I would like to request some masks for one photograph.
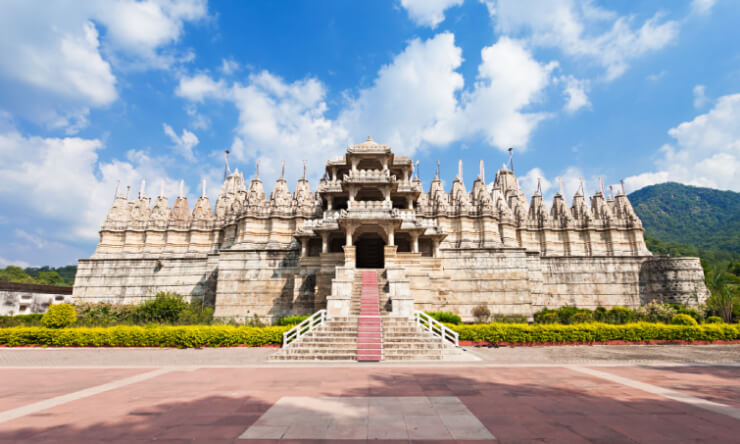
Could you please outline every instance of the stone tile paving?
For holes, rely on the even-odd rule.
[[[352,397],[283,397],[241,435],[239,439],[330,439],[334,440],[359,439],[365,440],[406,439],[417,440],[494,439],[492,435],[456,396],[434,397],[419,396],[415,397],[396,396],[382,397]]]
[[[483,428],[500,442],[610,442],[693,441],[734,442],[740,432],[740,420],[562,367],[493,368],[475,367],[357,367],[177,369],[145,381],[70,402],[0,424],[0,442],[134,442],[155,440],[166,442],[272,442],[267,436],[275,436],[275,442],[316,442],[335,436],[334,442],[383,438],[382,442],[441,442],[479,438]],[[96,370],[63,371],[57,382],[61,387],[80,388]],[[272,423],[270,410],[284,406],[293,409],[287,424]],[[240,435],[260,432],[264,440],[239,441]],[[673,375],[687,383],[697,376],[692,371]],[[0,412],[17,407],[0,396]],[[6,370],[0,369],[0,390],[7,390]],[[28,381],[39,381],[38,370],[27,369]],[[448,416],[443,415],[435,400],[447,403]],[[738,379],[726,381],[728,385],[737,389]],[[12,374],[23,385],[23,374]],[[714,369],[696,367],[697,372]]]

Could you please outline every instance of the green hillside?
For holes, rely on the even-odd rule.
[[[643,222],[649,247],[655,253],[677,255],[699,255],[713,263],[736,260],[740,255],[740,193],[684,185],[676,183],[665,183],[646,187],[632,193],[628,196],[636,212]]]

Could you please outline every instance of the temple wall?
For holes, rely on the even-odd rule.
[[[249,319],[256,315],[264,322],[273,322],[281,317],[293,314],[294,310],[311,312],[313,301],[295,301],[296,276],[300,271],[298,251],[294,250],[229,250],[221,252],[218,262],[218,276],[216,302],[214,317]],[[305,311],[298,307],[301,303],[306,305]]]
[[[681,257],[677,258],[667,257],[651,257],[648,261],[644,262],[640,269],[640,303],[644,304],[654,300],[673,303],[680,303],[688,305],[694,305],[704,303],[710,294],[704,283],[704,275],[699,258]]]
[[[0,281],[0,315],[2,316],[37,313],[44,313],[52,304],[68,303],[72,302],[71,288],[47,285],[24,283],[8,282]]]
[[[73,293],[74,300],[80,302],[139,303],[160,291],[168,291],[175,292],[188,298],[201,298],[212,299],[215,288],[215,265],[206,254],[195,257],[170,257],[163,255],[156,257],[136,257],[97,259],[81,259],[78,264]]]

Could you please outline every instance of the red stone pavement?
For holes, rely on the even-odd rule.
[[[360,299],[361,309],[358,324],[357,361],[380,361],[382,357],[382,348],[381,323],[379,309],[378,285],[376,271],[371,270],[362,272],[361,301]]]
[[[163,375],[60,405],[0,424],[0,442],[150,442],[233,442],[272,405],[283,396],[457,396],[500,442],[529,442],[533,441],[574,443],[585,442],[736,442],[740,433],[740,420],[562,367],[364,367],[357,365],[346,367],[290,367],[175,369]],[[28,393],[28,405],[44,396],[54,396],[126,377],[147,370],[91,369],[61,370],[18,370],[0,369],[0,413],[19,406],[16,397],[5,398],[7,393]],[[735,391],[740,383],[740,368],[683,367],[683,373],[675,368],[642,370],[634,367],[607,369],[600,367],[599,371],[618,372],[628,378],[641,379],[645,374],[658,375],[649,382],[659,386],[664,381],[687,384],[684,390],[699,397],[714,384],[714,378],[721,378]],[[46,376],[56,388],[47,392],[38,388]],[[247,443],[273,441],[237,441]]]

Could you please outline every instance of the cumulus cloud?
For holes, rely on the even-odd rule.
[[[643,23],[635,25],[635,19],[630,16],[620,16],[613,12],[596,6],[591,2],[577,2],[573,0],[538,0],[526,2],[515,0],[499,0],[489,6],[489,10],[495,9],[494,20],[498,31],[507,34],[522,34],[533,44],[544,47],[556,47],[569,56],[592,59],[604,67],[606,80],[613,80],[625,72],[631,60],[650,52],[663,48],[675,39],[678,33],[678,23],[670,20],[665,21],[659,12]]]
[[[426,26],[433,29],[445,19],[445,12],[448,8],[461,5],[464,0],[401,0],[401,6],[405,8],[411,19],[419,26]]]
[[[199,143],[199,140],[195,134],[184,128],[181,136],[178,136],[169,124],[163,123],[163,128],[165,133],[175,145],[171,146],[174,151],[189,161],[195,161],[195,157],[192,149]]]
[[[235,60],[231,59],[222,59],[222,63],[220,69],[221,72],[225,75],[230,75],[234,73],[239,70],[240,66]]]
[[[213,99],[232,102],[240,112],[232,151],[238,160],[261,159],[261,173],[271,180],[279,170],[279,159],[288,161],[288,178],[294,178],[301,172],[300,159],[294,155],[299,150],[305,159],[322,159],[342,152],[345,144],[360,141],[367,134],[406,153],[411,153],[423,146],[444,146],[452,142],[474,137],[482,137],[492,146],[504,149],[513,145],[524,149],[531,133],[546,114],[527,110],[537,103],[542,92],[550,83],[551,72],[555,64],[539,64],[521,42],[505,38],[482,50],[482,60],[475,83],[467,90],[458,70],[462,62],[462,52],[455,44],[454,35],[444,32],[426,40],[414,39],[387,65],[380,69],[372,85],[353,94],[345,94],[346,101],[333,119],[327,117],[326,88],[320,80],[311,77],[291,82],[266,71],[249,75],[244,82],[227,83],[202,73],[182,77],[175,93],[195,103]],[[323,164],[311,163],[310,172],[316,178],[323,169]]]
[[[716,1],[714,0],[692,0],[691,5],[691,9],[693,13],[704,15],[709,13],[713,7]]]
[[[692,185],[740,191],[740,127],[736,124],[740,118],[740,94],[721,96],[710,111],[669,130],[668,134],[675,139],[675,144],[667,144],[660,148],[655,165],[656,169],[626,179],[626,184],[633,190],[649,185],[669,181],[676,181]]]
[[[54,1],[44,2],[42,8],[36,2],[13,1],[3,2],[0,6],[0,52],[8,63],[0,63],[0,85],[4,91],[2,107],[14,114],[51,128],[66,129],[68,133],[74,133],[86,125],[90,109],[108,106],[118,98],[113,66],[123,67],[135,64],[142,67],[168,67],[174,56],[162,50],[179,39],[185,22],[202,18],[207,14],[205,0],[157,1],[152,0],[139,2],[130,0],[103,3],[91,0],[80,0],[71,7],[68,2]]]
[[[146,153],[138,151],[130,151],[124,160],[115,159],[108,162],[98,160],[98,152],[104,148],[101,140],[73,137],[55,138],[27,137],[13,129],[0,133],[0,175],[3,179],[0,183],[0,203],[38,215],[39,220],[54,220],[55,233],[51,233],[55,239],[80,240],[93,240],[97,238],[97,232],[112,202],[117,179],[123,184],[138,185],[143,178],[152,183],[164,178],[169,196],[177,195],[178,181],[169,178],[160,165]],[[64,179],[60,179],[59,171],[65,171]]]
[[[566,99],[566,103],[564,107],[565,111],[569,113],[573,113],[582,108],[590,108],[591,104],[587,96],[588,82],[587,80],[579,80],[572,76],[563,76],[558,80],[565,85],[563,93]]]
[[[693,103],[695,108],[699,109],[704,107],[709,101],[708,97],[706,95],[706,87],[703,85],[696,85],[693,89],[693,95],[694,99]]]

